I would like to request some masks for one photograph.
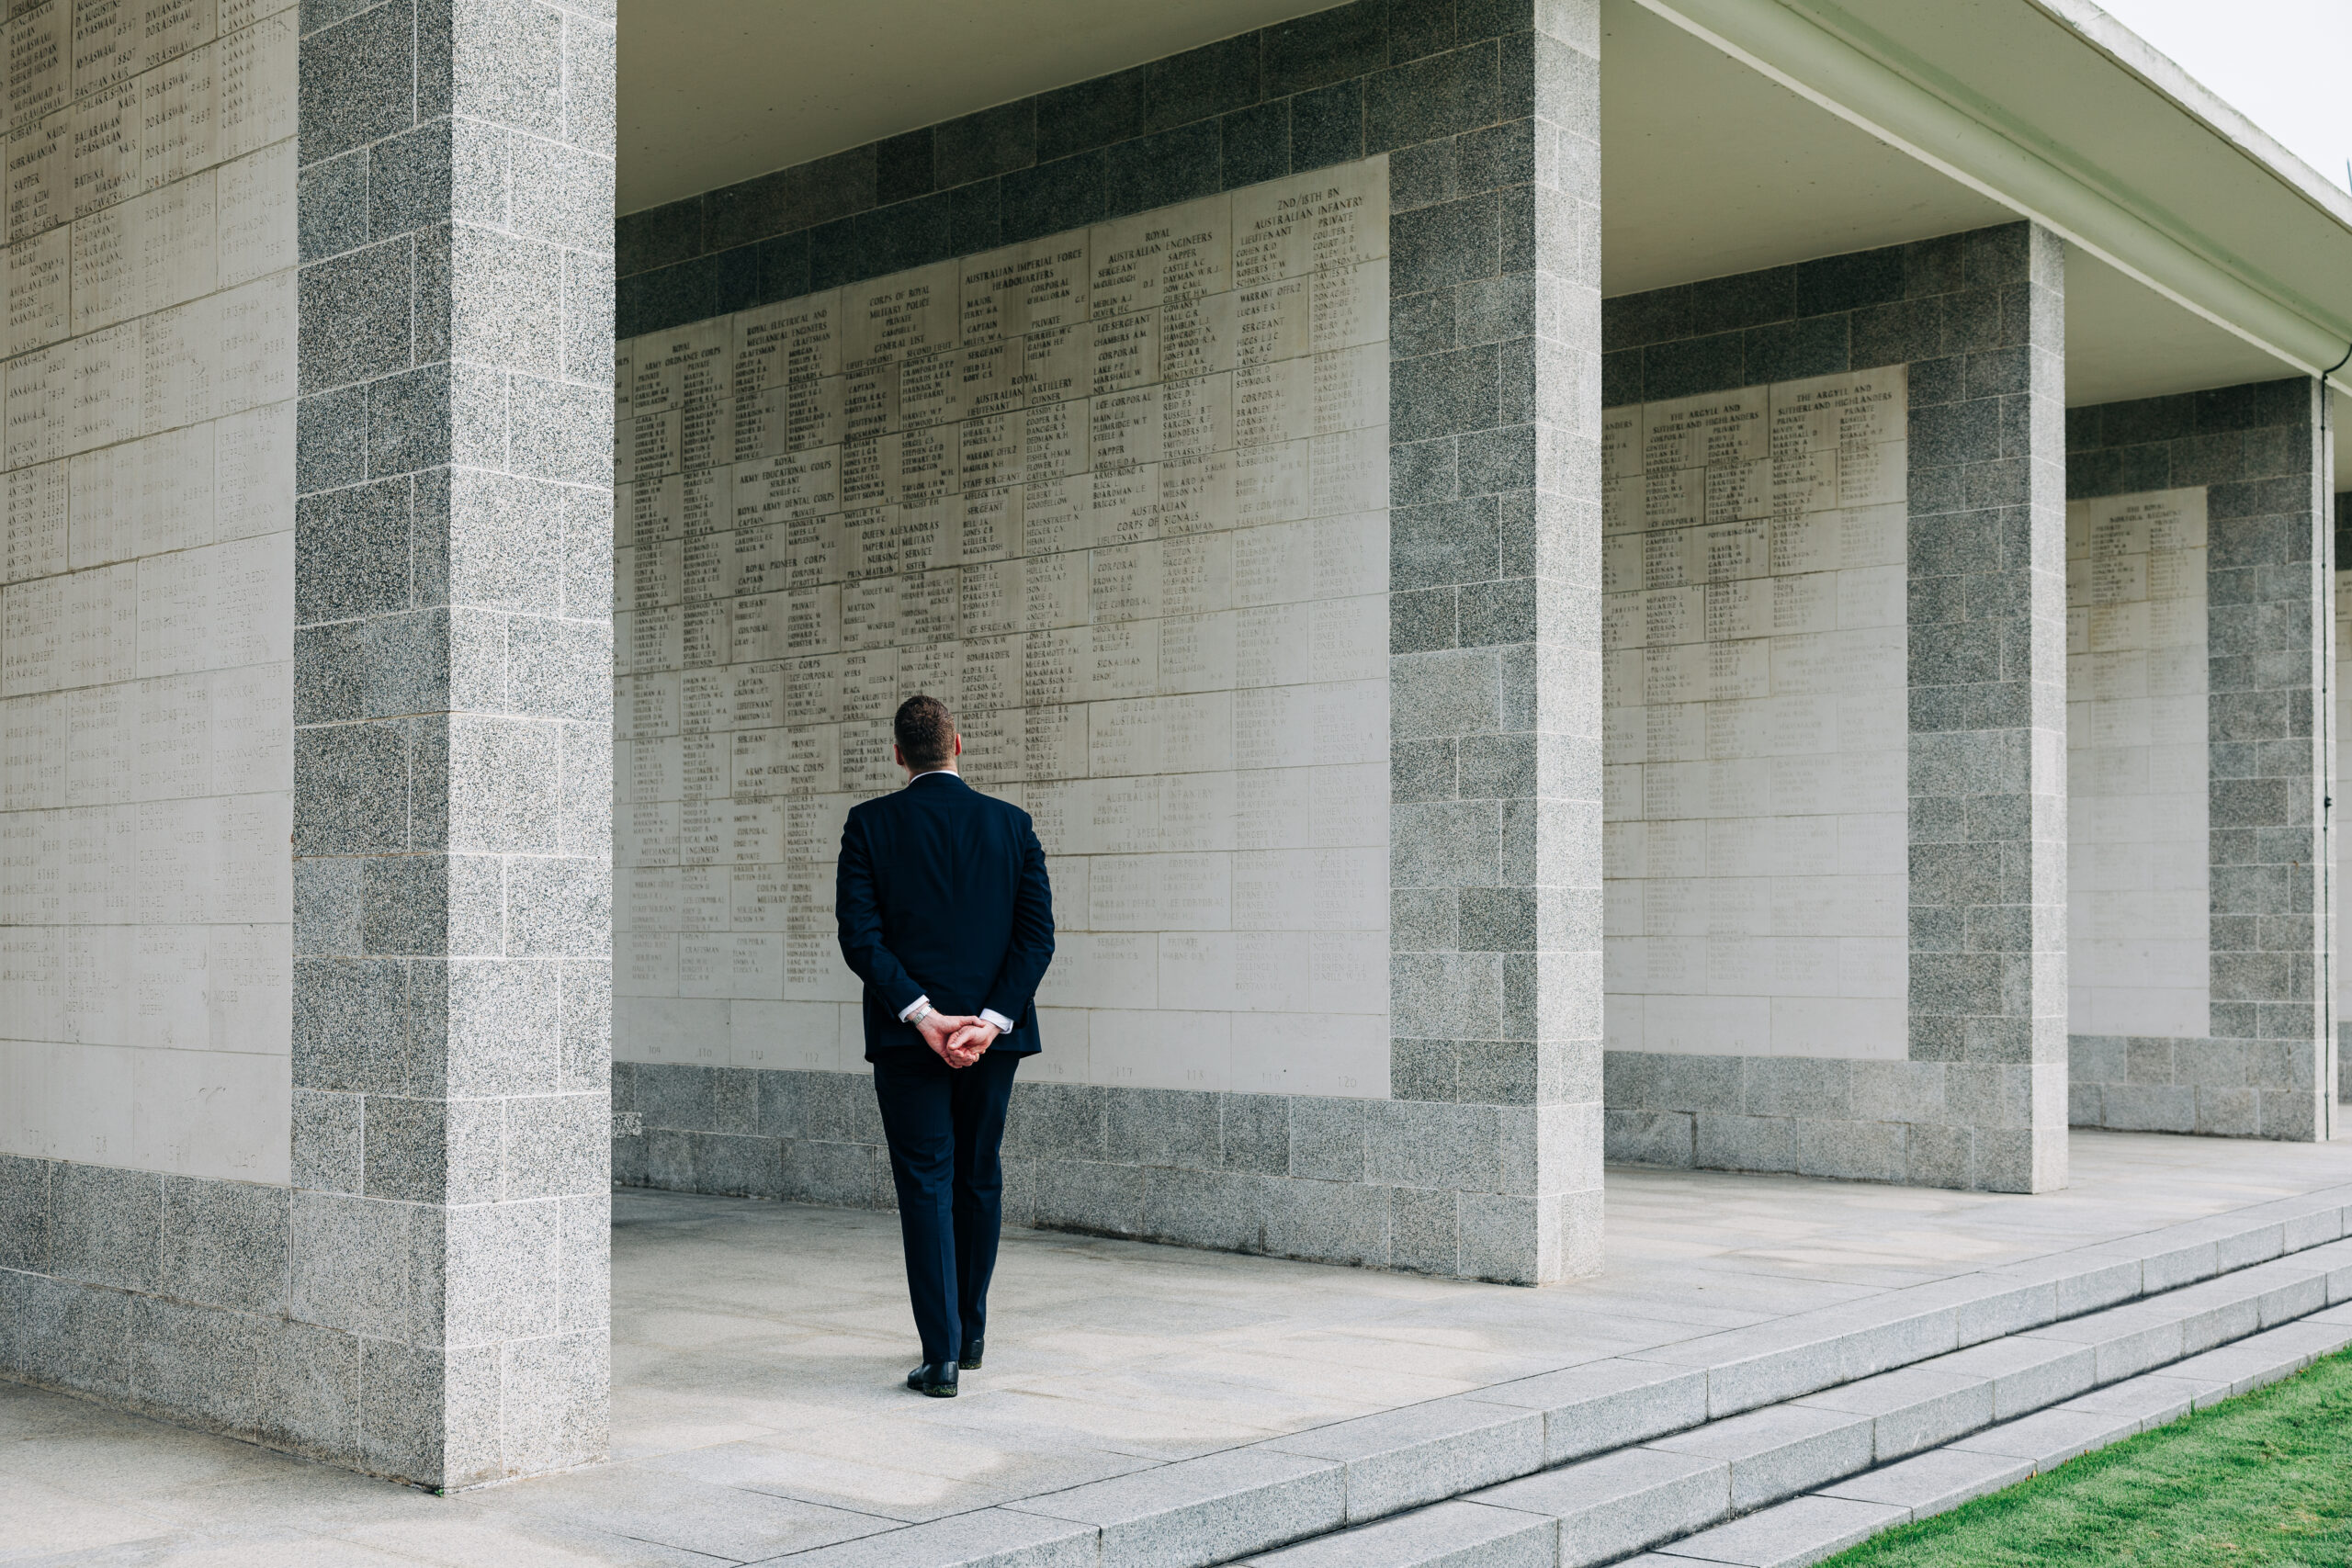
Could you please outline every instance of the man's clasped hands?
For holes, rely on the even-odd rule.
[[[933,1010],[915,1025],[926,1043],[949,1067],[959,1068],[972,1065],[988,1050],[1000,1033],[994,1025],[977,1016],[955,1015]]]

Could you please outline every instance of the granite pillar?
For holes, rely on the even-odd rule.
[[[2348,586],[2344,578],[2345,562],[2352,559],[2346,546],[2352,544],[2352,491],[2343,491],[2334,496],[2333,585],[2334,663],[2331,667],[2333,701],[2321,712],[2332,723],[2330,754],[2335,758],[2335,778],[2340,784],[2343,772],[2340,747],[2346,732],[2344,693],[2346,655],[2352,652],[2352,629],[2345,622]],[[2352,1046],[2344,1003],[2346,982],[2340,952],[2332,945],[2329,976],[2335,1012],[2334,1097],[2339,1107],[2352,1095],[2352,1076],[2346,1073],[2346,1046]],[[2327,802],[2331,863],[2338,862],[2343,852],[2343,836],[2335,827],[2332,787]],[[2329,906],[2330,926],[2340,944],[2342,877],[2334,879],[2335,902]],[[2332,444],[2324,472],[2334,475]]]
[[[1597,1269],[1600,1255],[1599,41],[1597,6],[1537,6],[1525,119],[1500,130],[1534,175],[1530,186],[1398,212],[1394,281],[1392,633],[1392,969],[1395,1111],[1417,1141],[1442,1145],[1488,1119],[1499,1127],[1506,1179],[1494,1192],[1440,1190],[1396,1200],[1397,1239],[1443,1271],[1535,1282]]]
[[[2063,241],[2033,225],[2014,224],[1968,236],[1961,254],[1960,298],[1947,316],[1947,359],[1912,384],[1910,1061],[1944,1064],[1943,1098],[1954,1115],[1930,1135],[1919,1173],[1939,1183],[2004,1191],[2039,1191],[2065,1185],[2065,668]]]
[[[1741,774],[1759,759],[1738,722],[1649,760],[1713,770],[1721,803],[1690,801],[1664,816],[1754,818],[1758,812],[1842,817],[1832,838],[1791,859],[1785,836],[1749,826],[1727,843],[1738,863],[1718,866],[1713,838],[1666,865],[1612,867],[1611,878],[1864,874],[1863,905],[1828,926],[1799,883],[1781,883],[1769,926],[1734,929],[1739,938],[1839,938],[1838,963],[1758,976],[1751,954],[1724,953],[1773,1005],[1745,1018],[1712,1011],[1711,978],[1684,979],[1670,1028],[1621,1029],[1612,991],[1606,1122],[1611,1157],[1644,1163],[1765,1170],[1996,1190],[2040,1190],[2064,1180],[2064,615],[2063,469],[2063,245],[2042,230],[2013,224],[1611,299],[1604,370],[1611,420],[1648,432],[1639,403],[1668,422],[1749,412],[1766,396],[1793,411],[1783,463],[1788,536],[1769,546],[1794,628],[1810,636],[1804,576],[1843,562],[1899,576],[1899,609],[1871,614],[1865,579],[1825,623],[1843,637],[1891,623],[1908,670],[1884,728],[1894,767],[1886,802],[1818,799],[1846,785],[1809,770]],[[1863,440],[1868,404],[1899,395],[1903,466],[1883,495],[1841,481],[1829,511],[1807,502],[1801,412],[1828,386],[1859,401],[1837,440]],[[1824,680],[1822,656],[1792,645],[1761,682],[1721,686],[1724,698],[1871,699],[1817,733],[1881,751],[1872,683]],[[1659,922],[1611,936],[1683,938],[1690,929],[1669,910]],[[1670,525],[1683,502],[1623,497],[1636,529],[1648,503]],[[1864,513],[1899,513],[1884,549]],[[1802,727],[1761,755],[1811,746]],[[1626,974],[1627,1000],[1643,1003],[1646,974]],[[1781,1009],[1791,991],[1837,1006]],[[1819,531],[1842,514],[1857,525],[1835,540]],[[1637,795],[1621,814],[1639,827],[1650,813]],[[1709,649],[1758,632],[1709,631]],[[1884,1015],[1845,1004],[1883,997]],[[1647,580],[1611,583],[1629,600]]]
[[[2077,1023],[2071,1040],[2075,1124],[2308,1141],[2329,1136],[2335,1099],[2334,855],[2328,820],[2335,786],[2335,519],[2330,448],[2314,379],[2296,378],[2069,410],[2067,492],[2077,501],[2201,491],[2205,515],[2207,936],[2209,1031],[2128,1033]]]
[[[301,7],[270,4],[76,13],[17,7],[9,117],[27,156],[7,202],[12,270],[55,280],[12,314],[10,386],[45,394],[9,424],[4,812],[18,876],[62,888],[62,899],[0,895],[12,970],[0,998],[0,1371],[243,1439],[415,1483],[448,1488],[572,1464],[602,1453],[606,1380],[612,23],[526,1]],[[88,927],[68,987],[39,974],[59,926]]]

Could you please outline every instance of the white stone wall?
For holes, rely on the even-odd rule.
[[[5,578],[0,607],[0,1151],[209,1177],[285,1182],[288,1170],[290,683],[294,519],[296,11],[273,0],[45,1],[6,24]]]
[[[1387,169],[1379,157],[813,295],[618,345],[616,1055],[622,1060],[862,1071],[858,991],[837,950],[831,901],[841,818],[854,801],[897,786],[888,719],[903,696],[929,691],[958,714],[968,780],[1030,810],[1048,852],[1060,937],[1041,999],[1046,1052],[1026,1077],[1132,1086],[1385,1097],[1388,1090]]]
[[[2207,707],[2206,490],[2195,487],[2074,502],[2068,506],[2069,1031],[2075,1034],[2201,1039],[2211,1034]]]
[[[1610,410],[1604,419],[1605,913],[1606,1047],[1624,1052],[1902,1059],[1907,1053],[1906,367],[1894,367]]]

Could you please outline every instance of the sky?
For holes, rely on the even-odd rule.
[[[2104,9],[2168,56],[2337,186],[2352,188],[2346,160],[2352,157],[2352,0],[2097,0]]]

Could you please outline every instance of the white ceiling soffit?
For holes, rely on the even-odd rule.
[[[1960,231],[2028,212],[2078,241],[2068,268],[2069,402],[2100,402],[2256,379],[2333,363],[2346,344],[2329,333],[2352,317],[2352,202],[2085,0],[1603,0],[1604,290],[1614,295]],[[1324,8],[1325,0],[628,0],[620,6],[620,211],[635,210]],[[2259,266],[2211,236],[2254,236]]]
[[[2314,373],[2335,364],[2352,344],[2352,205],[2084,0],[1636,0],[1639,4],[1931,167],[2053,230],[2132,279],[2299,370]],[[2136,51],[2128,62],[2069,22],[2098,27],[2108,43]]]
[[[632,212],[1040,92],[1153,61],[1329,6],[1330,0],[628,0],[618,7],[618,212]]]
[[[1602,6],[1602,292],[1611,297],[2012,221],[2015,212],[1887,142],[1829,114],[1796,93],[1635,4],[1612,2]]]
[[[2083,251],[2070,248],[2065,269],[2066,400],[2070,405],[2088,405],[2282,378],[2294,372],[2267,351],[2171,302],[2144,285]]]

